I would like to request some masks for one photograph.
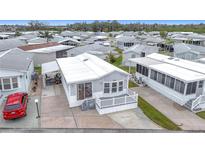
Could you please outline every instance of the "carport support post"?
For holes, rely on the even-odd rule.
[[[129,64],[129,72],[130,74],[130,69],[131,61]]]
[[[47,87],[46,86],[45,75],[46,74],[41,75],[43,76],[43,88]]]
[[[36,106],[37,110],[37,114],[36,118],[40,118],[39,110],[38,103],[38,99],[35,99]]]

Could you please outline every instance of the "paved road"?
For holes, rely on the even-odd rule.
[[[180,127],[184,130],[205,130],[205,120],[199,117],[195,114],[181,106],[177,104],[171,100],[152,89],[148,87],[138,87],[134,88],[131,88],[134,90],[147,101],[174,122],[179,125],[181,125]]]

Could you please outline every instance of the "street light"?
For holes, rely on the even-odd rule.
[[[38,103],[38,99],[35,99],[34,101],[36,105],[37,111],[37,116],[36,117],[37,119],[40,118],[39,110]]]

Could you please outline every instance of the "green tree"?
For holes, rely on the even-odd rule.
[[[38,30],[46,26],[46,24],[37,20],[35,21],[31,20],[33,21],[28,22],[28,24],[32,31],[33,30],[35,30],[33,31]]]
[[[166,38],[167,36],[167,32],[165,31],[160,31],[160,35],[162,38]]]
[[[42,37],[47,39],[47,42],[49,42],[53,37],[52,33],[48,32],[50,31],[45,31],[43,32],[39,32],[41,36]]]
[[[115,56],[114,58],[114,53],[113,55],[110,51],[110,53],[108,53],[106,57],[106,61],[110,63],[114,63],[116,60]]]

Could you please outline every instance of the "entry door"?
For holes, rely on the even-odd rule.
[[[203,86],[204,88],[203,83],[205,81],[199,81],[198,84],[196,92],[196,97],[197,97],[203,94],[204,93]]]

